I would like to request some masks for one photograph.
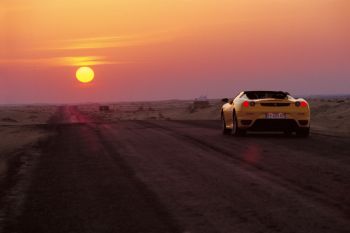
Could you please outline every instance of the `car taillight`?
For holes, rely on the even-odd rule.
[[[295,101],[295,106],[298,107],[307,107],[308,106],[307,102],[303,101],[301,102],[297,101],[296,103]]]
[[[308,106],[307,102],[303,101],[301,103],[301,107],[307,107]]]
[[[255,102],[244,101],[242,105],[244,107],[250,107],[248,106],[253,107],[255,106]]]

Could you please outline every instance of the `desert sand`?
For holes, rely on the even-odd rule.
[[[221,101],[217,99],[209,100],[209,106],[201,108],[197,108],[193,106],[193,101],[185,101],[177,100],[150,102],[138,102],[118,103],[102,104],[110,107],[110,111],[106,112],[99,111],[99,104],[82,105],[78,108],[85,113],[90,115],[95,118],[103,119],[109,122],[113,122],[121,120],[205,120],[220,120],[220,109],[222,105]],[[311,130],[316,133],[321,133],[331,135],[337,135],[350,136],[350,98],[335,98],[331,99],[313,98],[309,98],[308,101],[311,108]]]
[[[57,110],[57,106],[33,106],[20,105],[16,106],[0,106],[0,136],[3,140],[0,140],[0,157],[22,147],[27,144],[33,143],[44,134],[44,131],[38,128],[37,126],[43,125],[47,124],[48,121]]]
[[[24,151],[29,150],[40,140],[44,140],[49,134],[39,125],[45,125],[47,122],[56,111],[56,106],[29,106],[19,105],[17,106],[1,106],[0,109],[0,181],[1,184],[1,178],[9,169],[8,163],[20,153]]]

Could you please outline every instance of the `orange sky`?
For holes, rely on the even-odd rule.
[[[193,98],[205,94],[212,98],[225,96],[230,97],[241,89],[272,89],[285,90],[298,94],[350,94],[350,1],[344,0],[151,0],[0,0],[0,103],[113,101]],[[95,70],[96,78],[93,83],[86,85],[79,84],[75,78],[75,70],[80,66],[90,66]]]

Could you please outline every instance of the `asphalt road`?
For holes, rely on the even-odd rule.
[[[45,129],[52,132],[52,137],[38,146],[39,154],[28,156],[21,166],[21,174],[11,179],[12,184],[6,186],[9,191],[2,195],[0,221],[2,232],[68,233],[79,232],[158,233],[176,232],[197,233],[233,233],[300,232],[311,233],[350,232],[350,139],[311,133],[310,138],[304,139],[279,135],[250,135],[240,138],[221,135],[220,123],[215,121],[122,121],[115,123],[99,121],[81,113],[76,107],[62,107]]]

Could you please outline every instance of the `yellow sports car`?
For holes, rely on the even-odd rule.
[[[221,101],[226,103],[222,106],[221,113],[222,125],[224,134],[231,134],[237,136],[243,135],[248,131],[281,131],[287,134],[291,134],[296,131],[297,136],[305,137],[309,136],[310,128],[310,110],[308,102],[302,98],[294,99],[289,93],[280,91],[244,91],[232,100],[226,98]]]

